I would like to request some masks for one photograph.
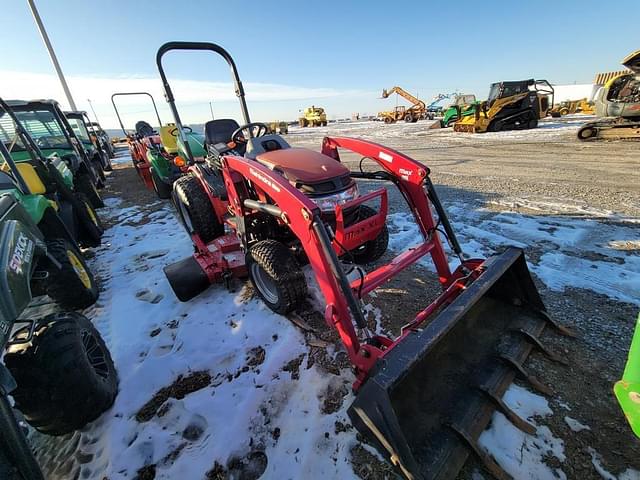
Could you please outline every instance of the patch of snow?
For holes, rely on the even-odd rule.
[[[356,442],[355,430],[335,433],[336,420],[349,424],[345,410],[354,398],[348,392],[336,413],[326,414],[321,411],[326,393],[337,384],[350,385],[354,378],[349,370],[337,376],[322,372],[303,360],[297,381],[283,367],[308,351],[301,331],[285,318],[273,313],[260,300],[243,298],[242,294],[230,294],[223,286],[213,286],[188,303],[181,303],[175,297],[162,271],[162,267],[192,254],[191,242],[167,204],[152,214],[136,207],[121,209],[117,201],[111,200],[101,214],[116,225],[107,230],[91,266],[102,280],[102,294],[97,304],[85,312],[100,330],[112,353],[119,375],[119,393],[112,408],[80,433],[79,450],[93,456],[87,463],[75,464],[82,478],[133,478],[142,466],[156,464],[156,478],[203,478],[216,462],[225,466],[233,458],[243,458],[253,450],[263,451],[268,458],[264,478],[355,478],[350,462],[350,450]],[[170,385],[179,377],[198,371],[208,371],[212,383],[179,399],[171,398],[164,403],[162,415],[156,414],[146,421],[136,421],[136,413],[161,389]],[[264,361],[252,367],[247,363],[251,350],[264,348]],[[51,479],[65,477],[49,471]]]
[[[601,456],[596,450],[589,446],[588,451],[591,456],[592,463],[596,471],[603,479],[608,480],[640,480],[640,472],[634,469],[628,468],[624,471],[617,477],[605,469],[601,462]]]
[[[610,222],[604,211],[598,218],[545,215],[530,215],[509,211],[497,213],[484,209],[474,209],[460,202],[454,202],[446,206],[450,219],[463,250],[470,257],[487,257],[508,246],[525,247],[539,247],[544,253],[536,260],[529,258],[529,267],[551,290],[562,291],[568,287],[585,288],[621,301],[640,304],[637,287],[640,283],[640,258],[633,247],[638,240],[637,230],[634,224],[624,221]],[[389,215],[390,231],[390,249],[401,251],[422,241],[421,234],[411,214],[402,212]],[[446,245],[445,239],[441,237],[449,254],[450,268],[455,268],[459,262]],[[433,264],[428,256],[421,260],[421,265],[433,270]]]
[[[522,418],[527,420],[536,427],[536,435],[529,435],[516,428],[503,414],[498,411],[494,412],[489,428],[482,433],[478,441],[479,445],[496,460],[499,465],[514,478],[536,480],[554,480],[568,478],[560,468],[550,468],[543,459],[553,455],[561,462],[565,462],[564,445],[563,441],[555,437],[548,427],[536,424],[535,418],[547,416],[552,413],[547,401],[542,397],[512,383],[502,399],[512,410]]]
[[[564,416],[564,420],[572,431],[575,432],[579,432],[585,430],[590,430],[592,429],[588,426],[583,424],[577,420],[572,418],[568,416]]]

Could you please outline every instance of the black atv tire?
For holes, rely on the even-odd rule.
[[[173,200],[179,215],[181,221],[189,234],[197,233],[201,240],[207,243],[224,234],[224,226],[218,220],[215,212],[208,196],[202,188],[198,179],[192,175],[185,175],[174,182],[173,191]]]
[[[371,263],[379,259],[386,251],[388,246],[389,236],[387,225],[386,222],[377,237],[372,240],[365,242],[364,244],[350,252],[355,262],[359,264],[366,264]],[[375,215],[377,211],[366,205],[361,205],[359,208],[358,216],[354,223],[358,222]]]
[[[67,239],[56,239],[47,241],[47,252],[61,264],[61,269],[52,264],[48,269],[48,275],[46,292],[52,299],[65,308],[74,309],[83,309],[92,305],[97,301],[99,294],[98,287],[90,270],[80,252]]]
[[[24,434],[21,427],[18,423],[8,399],[5,395],[1,394],[0,397],[0,478],[4,480],[44,480],[44,477]]]
[[[404,116],[404,121],[407,123],[414,123],[414,118],[412,114],[409,113]]]
[[[155,193],[157,194],[158,198],[163,199],[170,199],[172,194],[172,186],[168,184],[161,180],[153,168],[151,168],[151,173],[152,181]]]
[[[87,196],[83,193],[78,192],[74,194],[79,205],[79,207],[76,211],[79,227],[79,243],[84,247],[96,247],[100,245],[102,236],[104,232],[104,228],[97,213],[91,204]]]
[[[39,431],[48,435],[63,435],[82,428],[88,423],[96,419],[114,403],[118,387],[117,375],[110,353],[99,333],[88,318],[74,312],[61,312],[49,315],[38,322],[33,339],[29,342],[10,346],[4,359],[18,386],[12,394],[15,400],[16,408],[22,412],[27,422]],[[23,338],[26,334],[26,329],[16,332],[16,337]]]
[[[87,173],[79,173],[74,180],[75,185],[75,189],[77,192],[84,193],[90,201],[92,206],[95,208],[101,208],[105,206],[103,201],[100,195],[90,177]]]
[[[257,293],[270,309],[277,313],[284,315],[298,307],[305,300],[307,293],[307,285],[305,276],[291,251],[283,244],[274,240],[264,240],[254,244],[248,251],[246,263],[250,279]]]

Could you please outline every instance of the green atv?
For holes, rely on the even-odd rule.
[[[178,135],[178,130],[173,123],[162,124],[153,96],[147,92],[119,92],[112,95],[111,100],[122,130],[126,137],[134,166],[147,188],[154,190],[160,199],[167,199],[171,198],[173,183],[187,172],[186,158],[189,158],[186,151],[182,136]],[[159,133],[147,122],[143,120],[136,122],[134,132],[126,130],[115,102],[115,97],[122,96],[139,96],[141,95],[148,96],[151,100],[155,112],[157,123],[160,128]],[[184,137],[188,143],[194,157],[204,159],[207,154],[204,145],[204,134],[194,132],[189,126],[183,126]]]
[[[480,105],[481,102],[476,100],[475,95],[456,95],[454,103],[447,108],[444,112],[443,118],[440,125],[444,128],[453,126],[455,122],[464,117],[471,115],[475,115],[476,108]]]
[[[91,126],[86,112],[82,111],[72,111],[64,113],[75,134],[81,142],[91,161],[95,166],[94,168],[102,181],[107,181],[104,172],[112,170],[111,159],[109,153],[103,146],[97,135]]]
[[[0,353],[4,352],[0,370],[0,478],[10,480],[43,480],[43,476],[11,407],[8,396],[13,395],[15,407],[32,427],[47,435],[62,435],[81,428],[98,417],[113,404],[117,391],[117,375],[111,356],[100,334],[86,317],[76,312],[59,312],[41,316],[32,302],[32,297],[45,292],[66,309],[84,308],[95,302],[98,292],[92,276],[76,246],[60,232],[45,232],[34,222],[31,215],[11,193],[0,193]],[[8,174],[0,171],[0,186],[12,182]],[[4,145],[0,142],[0,154],[9,155]]]
[[[24,128],[34,140],[40,150],[47,156],[57,154],[67,165],[73,174],[73,179],[75,190],[84,193],[89,199],[94,208],[102,208],[104,204],[97,190],[104,186],[102,167],[99,158],[91,158],[76,135],[57,102],[53,100],[15,101],[6,102]],[[11,154],[18,163],[23,159],[20,152],[16,152]]]
[[[57,231],[64,231],[66,236],[72,241],[77,242],[84,247],[95,247],[100,245],[104,229],[90,199],[85,194],[74,189],[74,178],[67,164],[55,154],[45,157],[17,119],[5,102],[0,97],[0,140],[7,155],[0,156],[0,170],[8,174],[11,181],[6,182],[0,193],[9,192],[20,201],[36,223],[44,222]]]

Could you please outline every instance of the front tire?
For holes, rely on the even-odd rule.
[[[366,264],[374,262],[384,255],[388,246],[389,234],[388,229],[386,224],[384,224],[382,229],[375,239],[365,242],[364,244],[350,252],[355,262],[359,264]],[[358,216],[354,223],[356,223],[373,216],[378,213],[372,208],[363,204],[359,208]]]
[[[202,188],[198,179],[192,175],[185,175],[174,182],[173,193],[173,199],[181,220],[190,235],[193,233],[197,233],[201,240],[207,243],[224,234],[224,226],[219,222],[208,196]]]
[[[102,184],[103,187],[106,181],[106,176],[104,172],[104,168],[101,160],[99,156],[95,156],[92,160],[91,162],[96,175],[96,176]]]
[[[80,207],[76,210],[76,214],[80,227],[79,240],[83,247],[96,247],[100,245],[102,236],[104,232],[103,226],[97,213],[86,195],[79,192],[75,194],[77,203]]]
[[[94,208],[101,208],[105,206],[103,201],[94,184],[90,177],[87,173],[79,173],[74,180],[75,186],[75,190],[86,195],[89,200]]]
[[[247,267],[251,281],[257,293],[269,308],[275,312],[284,315],[298,307],[305,300],[307,293],[307,284],[304,274],[290,250],[283,244],[274,240],[264,240],[252,245],[247,255]]]
[[[90,270],[80,252],[67,239],[55,239],[47,242],[47,251],[62,266],[58,268],[52,264],[48,270],[47,294],[59,304],[65,308],[74,309],[83,309],[92,305],[97,301],[99,294],[98,287]]]
[[[39,321],[34,337],[29,343],[11,345],[4,358],[7,366],[16,380],[18,387],[12,394],[19,409],[28,423],[41,432],[50,435],[62,435],[81,428],[97,418],[113,404],[117,393],[117,374],[109,351],[100,335],[91,322],[85,316],[72,312],[63,312],[50,315]],[[25,337],[25,330],[17,332],[16,337]]]

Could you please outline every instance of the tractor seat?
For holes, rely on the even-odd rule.
[[[160,132],[160,136],[162,145],[165,151],[169,154],[173,154],[178,153],[177,139],[171,132],[176,129],[176,124],[170,123],[161,127]]]
[[[259,137],[248,139],[246,149],[245,157],[256,160],[259,155],[272,151],[288,149],[292,147],[279,135],[274,134],[270,134]]]
[[[150,124],[145,121],[138,121],[135,125],[136,134],[137,132],[140,136],[147,137],[157,135],[157,132],[150,125]]]

